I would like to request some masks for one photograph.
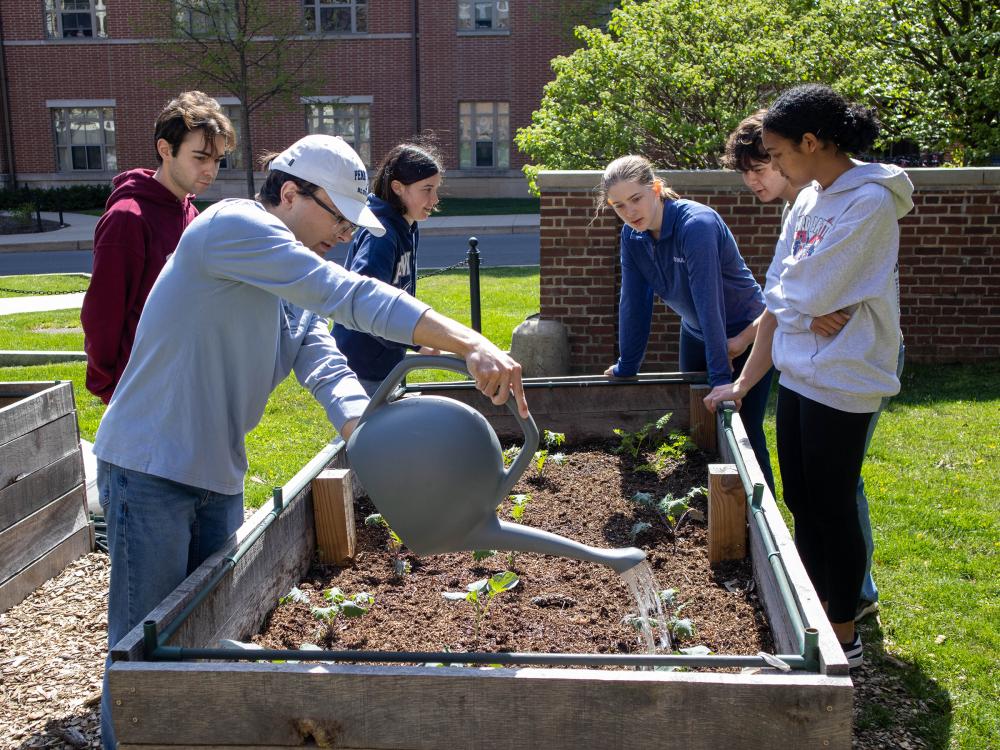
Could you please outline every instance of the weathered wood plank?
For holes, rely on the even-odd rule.
[[[33,513],[56,498],[60,497],[85,481],[85,471],[81,452],[76,450],[0,490],[0,530],[5,529]]]
[[[733,431],[743,460],[752,482],[764,484],[762,508],[776,548],[783,562],[807,627],[816,627],[819,633],[821,664],[828,675],[846,675],[848,671],[846,659],[833,632],[813,586],[800,560],[791,535],[767,486],[748,439],[741,419],[736,413],[733,418]],[[768,557],[763,548],[763,540],[758,536],[755,542],[753,537],[757,532],[757,524],[753,517],[751,505],[747,503],[747,517],[750,529],[755,577],[761,590],[761,598],[771,625],[788,621],[780,612],[783,608],[780,595]],[[788,635],[775,632],[776,637],[786,638]]]
[[[13,381],[11,382],[0,382],[0,398],[11,398],[22,399],[26,397],[31,396],[60,384],[56,381]]]
[[[632,432],[670,412],[669,429],[688,429],[690,401],[688,382],[646,383],[629,381],[610,383],[603,377],[582,384],[571,379],[554,379],[552,386],[526,389],[530,410],[539,428],[565,433],[573,441],[613,438],[612,430],[615,426]],[[468,404],[486,417],[502,440],[516,440],[524,434],[506,406],[495,406],[470,385],[457,383],[449,387],[438,384],[428,394],[443,395]]]
[[[109,678],[115,728],[123,744],[302,746],[405,748],[419,750],[488,747],[500,750],[602,748],[716,750],[721,747],[760,748],[851,748],[851,680],[814,675],[674,673],[524,668],[488,670],[310,664],[156,663],[118,662],[111,667]],[[498,726],[496,706],[515,706]]]
[[[54,547],[80,529],[88,525],[89,521],[86,505],[86,488],[80,485],[14,525],[0,532],[0,581],[5,581],[37,560]]]
[[[744,490],[735,465],[729,464],[710,464],[708,468],[709,478],[708,513],[708,555],[710,564],[714,564],[727,560],[738,560],[746,557],[747,518],[745,509],[746,501]]]
[[[712,452],[716,451],[716,415],[709,411],[704,404],[703,400],[710,390],[709,385],[693,384],[689,386],[689,432],[694,443],[703,451]]]
[[[277,603],[277,598],[299,583],[310,564],[315,551],[312,498],[310,482],[306,481],[301,491],[293,498],[285,498],[285,507],[265,533],[204,602],[179,628],[169,645],[194,647],[215,646],[220,638],[242,640],[259,631],[264,619]],[[156,622],[160,630],[174,619],[216,573],[227,565],[226,560],[272,511],[269,503],[260,509],[238,530],[234,539],[207,560],[145,618]],[[112,648],[113,660],[141,660],[143,631],[141,623]],[[328,454],[325,465],[316,468],[313,476],[323,468],[347,468],[343,450]]]
[[[79,452],[80,446],[75,413],[70,413],[0,446],[0,488],[3,488],[74,451]]]
[[[354,559],[356,541],[352,471],[344,469],[325,469],[313,480],[312,486],[317,555],[320,562],[332,564],[343,564]]]
[[[0,446],[28,433],[47,423],[74,411],[75,407],[72,386],[69,382],[58,384],[11,404],[0,408]]]
[[[43,583],[63,571],[70,563],[93,550],[93,535],[92,526],[89,522],[87,526],[79,529],[29,566],[0,585],[0,614],[19,603]]]

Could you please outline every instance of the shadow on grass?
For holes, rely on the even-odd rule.
[[[948,750],[951,731],[953,707],[949,693],[917,666],[885,651],[881,623],[877,617],[868,617],[859,627],[864,644],[864,667],[851,672],[855,685],[854,730],[855,747],[867,748],[909,747]]]
[[[893,406],[906,406],[923,405],[943,401],[988,401],[1000,399],[1000,360],[968,364],[916,364],[906,363],[901,380],[901,392],[890,400],[888,410],[892,410]]]

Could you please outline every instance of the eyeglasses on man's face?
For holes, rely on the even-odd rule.
[[[358,229],[357,225],[351,222],[337,210],[328,206],[313,193],[304,192],[300,194],[306,195],[310,198],[325,211],[334,217],[337,223],[336,227],[340,230],[346,231],[352,234]]]

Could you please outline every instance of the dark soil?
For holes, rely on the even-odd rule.
[[[413,571],[401,577],[394,576],[393,553],[387,550],[388,534],[386,528],[364,526],[364,518],[377,510],[364,498],[356,507],[358,553],[354,564],[346,567],[314,565],[299,586],[311,602],[278,605],[255,642],[270,648],[298,648],[307,642],[324,648],[396,651],[497,651],[592,653],[628,653],[644,651],[633,628],[622,619],[637,611],[636,601],[616,573],[602,565],[528,553],[500,553],[476,563],[468,552],[418,558],[402,550]],[[711,568],[707,558],[707,532],[704,520],[685,520],[674,540],[667,524],[652,511],[629,500],[639,490],[660,498],[669,492],[678,497],[707,482],[707,457],[696,451],[676,459],[658,473],[634,471],[635,461],[612,453],[608,444],[566,450],[565,464],[547,463],[541,478],[533,465],[517,483],[514,491],[532,496],[520,522],[601,547],[633,546],[629,531],[640,520],[653,525],[633,542],[646,551],[659,589],[674,588],[684,606],[679,616],[692,619],[697,633],[674,644],[679,647],[703,645],[720,654],[753,654],[774,649],[754,587],[750,559]],[[476,636],[472,604],[442,598],[443,591],[464,591],[467,584],[510,568],[521,578],[518,586],[495,597]],[[339,617],[329,625],[312,617],[312,606],[327,606],[321,592],[335,586],[351,597],[362,590],[375,596],[370,612],[359,618]],[[691,504],[704,515],[707,511],[704,495]],[[510,500],[504,502],[500,517],[510,520]]]

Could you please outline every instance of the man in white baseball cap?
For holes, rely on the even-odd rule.
[[[320,134],[312,134],[304,137],[276,156],[268,168],[295,176],[323,189],[336,207],[351,224],[365,227],[377,236],[383,236],[385,231],[380,222],[366,204],[368,193],[368,178],[365,165],[357,154],[342,138]]]
[[[243,440],[259,422],[271,392],[292,371],[324,408],[331,423],[345,438],[350,435],[369,399],[334,342],[325,315],[345,326],[387,339],[453,352],[463,358],[479,389],[499,405],[513,394],[524,417],[528,415],[518,364],[482,335],[436,312],[406,293],[373,278],[359,275],[321,258],[335,242],[348,240],[358,223],[376,232],[382,227],[365,205],[368,189],[365,165],[343,139],[311,134],[269,160],[266,178],[257,200],[229,199],[213,204],[188,226],[150,293],[140,320],[130,359],[101,422],[94,445],[102,507],[107,523],[112,567],[108,619],[109,645],[114,645],[240,527],[243,519],[243,484],[248,464]],[[102,737],[105,748],[115,747],[107,678],[102,703]]]

